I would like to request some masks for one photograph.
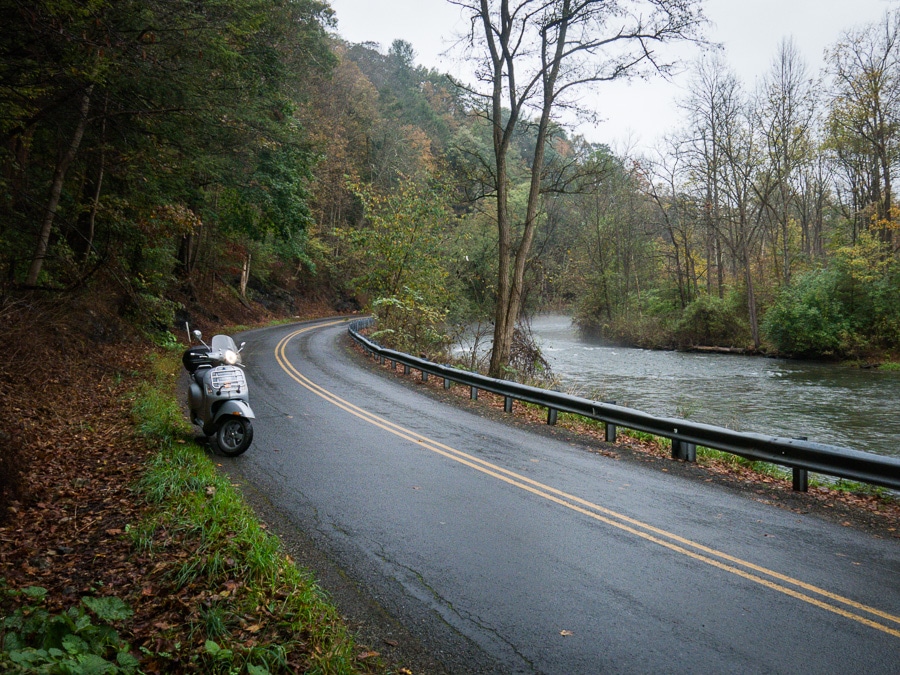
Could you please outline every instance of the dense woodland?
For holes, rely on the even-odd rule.
[[[247,302],[315,295],[343,310],[356,307],[377,314],[380,339],[402,349],[435,354],[461,324],[496,321],[498,300],[512,288],[514,318],[549,307],[570,309],[581,327],[614,341],[656,347],[721,346],[808,356],[858,356],[900,348],[900,273],[894,181],[900,156],[900,12],[891,9],[875,24],[851,27],[818,63],[804,63],[791,41],[786,39],[758,83],[739,82],[722,53],[698,46],[680,128],[645,156],[620,156],[558,124],[558,108],[533,103],[538,88],[517,99],[503,62],[484,61],[482,84],[500,82],[501,98],[417,65],[412,44],[347,44],[336,34],[332,9],[318,0],[0,1],[0,294],[5,300],[26,293],[65,295],[102,286],[117,297],[117,310],[159,341],[173,341],[187,306],[225,288]],[[606,3],[582,3],[581,13],[558,1],[538,33],[547,54],[566,42],[566,20],[600,31],[612,24]],[[695,2],[670,3],[651,41],[698,40],[703,19]],[[581,61],[555,71],[534,71],[555,105],[588,63]],[[582,80],[585,86],[630,74],[611,58]],[[665,71],[665,65],[650,57],[641,67]],[[492,46],[473,33],[469,46]],[[476,14],[480,3],[459,1]]]

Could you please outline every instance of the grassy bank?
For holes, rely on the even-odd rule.
[[[192,629],[206,638],[200,656],[206,669],[222,664],[224,673],[245,666],[265,667],[271,672],[287,670],[328,673],[357,673],[354,641],[310,575],[298,569],[282,551],[279,540],[266,532],[225,475],[220,474],[205,449],[183,438],[192,431],[183,418],[170,386],[181,366],[179,354],[170,354],[153,362],[154,382],[138,394],[133,408],[139,430],[160,446],[136,490],[153,508],[130,532],[135,549],[150,555],[175,548],[177,562],[169,572],[174,588],[194,587],[203,597],[192,620]]]
[[[1,586],[4,613],[0,669],[12,672],[123,673],[201,672],[206,673],[339,673],[386,672],[375,653],[360,650],[336,611],[309,573],[297,568],[274,536],[268,534],[205,449],[193,441],[193,432],[179,409],[175,384],[180,367],[180,352],[165,352],[154,357],[136,373],[128,395],[118,397],[118,404],[131,414],[138,435],[134,440],[147,450],[129,473],[128,498],[104,499],[102,508],[118,509],[122,517],[95,546],[92,556],[116,560],[77,586],[50,592],[39,584],[5,583]],[[105,492],[102,472],[93,468],[92,492]],[[74,550],[71,545],[58,546],[60,552]]]

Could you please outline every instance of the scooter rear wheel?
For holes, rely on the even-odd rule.
[[[253,428],[251,422],[247,418],[227,416],[215,433],[215,442],[218,449],[221,454],[228,457],[234,457],[242,454],[249,448],[253,437]]]

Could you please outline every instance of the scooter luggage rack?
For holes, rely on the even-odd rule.
[[[240,368],[233,366],[220,366],[212,370],[211,377],[211,385],[214,391],[218,392],[224,389],[228,391],[234,391],[239,392],[246,387],[246,382],[244,373]]]

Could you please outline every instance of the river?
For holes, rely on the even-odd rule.
[[[806,437],[810,440],[886,455],[900,456],[900,373],[847,367],[835,364],[749,356],[648,350],[610,346],[599,341],[581,337],[567,315],[540,315],[532,321],[533,332],[564,391],[591,399],[608,401],[661,416],[679,417],[744,431],[750,431],[790,438]]]

